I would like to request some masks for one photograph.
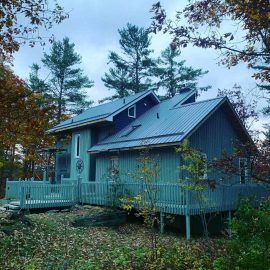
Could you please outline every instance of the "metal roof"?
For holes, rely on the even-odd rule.
[[[130,106],[137,101],[146,96],[152,94],[153,98],[159,102],[157,97],[153,91],[144,91],[133,95],[110,102],[93,107],[88,109],[82,113],[72,118],[62,122],[54,127],[48,131],[49,133],[58,132],[67,129],[71,129],[82,125],[89,124],[93,122],[102,121],[102,120],[106,121],[111,121],[111,119],[105,119],[107,118],[116,112],[120,111],[125,108]]]
[[[147,145],[159,145],[179,142],[185,138],[208,116],[220,105],[228,99],[222,97],[204,101],[190,103],[185,105],[180,105],[184,102],[177,102],[180,97],[179,95],[171,99],[162,102],[155,106],[135,120],[126,127],[117,133],[107,138],[90,148],[88,152],[98,152],[128,148],[141,147]]]

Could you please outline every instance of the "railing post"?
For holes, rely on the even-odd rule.
[[[25,190],[24,186],[20,186],[20,196],[21,194],[20,199],[20,208],[24,208],[23,207],[25,203]]]
[[[232,218],[231,217],[231,212],[229,209],[228,214],[228,228],[229,238],[233,237],[232,236],[231,223]]]
[[[160,212],[160,233],[163,234],[164,232],[164,213],[162,212]]]
[[[61,185],[63,182],[63,180],[64,176],[65,175],[61,174],[60,181]]]
[[[190,222],[190,215],[186,215],[186,240],[190,240],[191,235]]]

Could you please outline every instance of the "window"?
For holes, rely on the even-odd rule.
[[[208,173],[207,175],[208,170],[207,165],[207,155],[204,153],[202,153],[201,156],[203,160],[203,165],[202,163],[203,168],[199,171],[201,171],[201,179],[207,180],[208,178]]]
[[[134,105],[130,107],[128,109],[128,117],[136,118],[136,105]]]
[[[118,156],[114,156],[110,158],[110,171],[111,175],[117,175],[119,172],[119,160]]]
[[[80,156],[80,134],[76,134],[75,137],[75,158],[79,158]]]
[[[239,158],[239,170],[240,180],[240,184],[244,184],[248,182],[249,178],[249,171],[250,173],[248,159],[246,158]]]

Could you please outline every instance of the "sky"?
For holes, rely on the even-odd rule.
[[[128,22],[143,27],[149,27],[151,23],[151,18],[152,14],[149,11],[155,0],[138,0],[134,1],[120,0],[60,0],[59,2],[69,13],[69,18],[59,25],[55,25],[49,33],[43,33],[47,36],[53,34],[56,40],[60,40],[67,36],[75,45],[75,51],[82,56],[82,63],[81,67],[89,78],[95,82],[95,86],[87,90],[88,97],[97,103],[99,99],[112,95],[112,90],[108,90],[100,79],[108,69],[108,55],[109,51],[113,51],[120,52],[119,47],[119,35],[117,30],[126,26]],[[216,98],[217,89],[231,89],[235,83],[241,85],[246,92],[247,98],[252,99],[256,93],[256,82],[251,78],[252,72],[243,64],[229,69],[216,63],[219,61],[219,55],[217,51],[209,49],[205,50],[193,47],[189,47],[182,50],[182,59],[186,60],[186,64],[195,68],[199,68],[210,71],[199,80],[200,86],[212,85],[212,89],[207,92],[202,94],[198,99]],[[16,74],[26,80],[30,71],[30,67],[32,63],[37,63],[41,65],[41,60],[44,52],[49,52],[50,45],[43,47],[38,46],[31,48],[26,45],[22,47],[19,52],[14,55],[14,64],[13,68]],[[161,50],[163,50],[170,44],[171,36],[160,33],[156,35],[153,35],[151,48],[154,50],[154,56],[159,56]],[[184,0],[164,0],[160,3],[165,7],[168,17],[173,18],[176,10],[180,10],[188,2]],[[267,119],[261,118],[257,126],[260,127]],[[48,71],[43,71],[42,75],[45,79],[48,75]],[[258,107],[261,108],[260,101]]]

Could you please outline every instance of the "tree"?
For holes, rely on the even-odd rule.
[[[101,103],[107,100],[113,100],[118,98],[122,98],[130,95],[131,93],[130,88],[131,88],[129,75],[126,69],[119,66],[118,68],[111,68],[109,69],[109,73],[105,73],[104,77],[101,79],[104,81],[104,85],[108,88],[111,89],[116,90],[117,93],[108,98],[107,98],[100,100],[100,104]]]
[[[31,171],[35,162],[38,159],[37,150],[47,147],[53,143],[53,138],[44,132],[48,129],[52,127],[52,121],[51,116],[55,108],[52,106],[40,106],[40,101],[43,97],[39,94],[34,92],[28,88],[24,81],[20,79],[7,67],[2,65],[1,67],[2,75],[0,79],[0,97],[1,101],[0,114],[0,152],[2,157],[1,164],[2,162],[1,176],[3,176],[3,170],[7,167],[11,169],[20,167],[23,161],[25,172]],[[8,177],[15,176],[11,174],[7,174]]]
[[[48,90],[49,86],[49,85],[45,83],[45,81],[41,79],[39,75],[39,71],[41,68],[39,65],[34,63],[30,68],[31,68],[31,73],[30,71],[28,82],[29,87],[35,92],[38,93],[43,94],[45,95]]]
[[[177,12],[175,21],[167,20],[166,13],[159,2],[154,4],[151,11],[154,13],[153,20],[150,31],[155,33],[162,30],[169,33],[173,36],[171,45],[174,47],[186,47],[190,45],[202,48],[213,48],[219,51],[222,57],[221,63],[229,67],[234,66],[241,62],[245,62],[249,68],[255,68],[257,72],[253,75],[255,79],[265,83],[268,88],[270,81],[270,29],[269,0],[248,0],[244,1],[234,0],[192,0],[187,4],[183,10]],[[228,24],[233,28],[230,32],[223,31]]]
[[[250,103],[248,103],[243,93],[242,87],[240,86],[235,84],[232,89],[225,89],[223,90],[219,89],[218,92],[218,96],[227,96],[230,100],[241,121],[245,127],[249,132],[252,132],[252,127],[255,122],[258,121],[258,112],[256,111],[257,101],[254,100]]]
[[[233,0],[228,1],[224,0],[192,0],[182,11],[177,11],[176,21],[174,25],[170,21],[166,21],[166,15],[165,11],[161,6],[159,2],[153,5],[152,12],[154,12],[154,20],[150,29],[154,32],[161,30],[165,25],[164,32],[170,32],[173,36],[173,45],[178,46],[185,47],[189,44],[204,48],[212,48],[220,50],[225,57],[222,63],[232,66],[237,64],[241,61],[247,62],[250,67],[262,60],[264,61],[270,57],[270,42],[269,37],[270,31],[269,0],[249,0],[245,1]],[[240,40],[240,35],[235,35],[231,32],[227,33],[223,33],[222,29],[224,22],[229,20],[236,23],[235,27],[242,30],[242,42],[235,42]],[[203,32],[204,27],[210,31]],[[269,68],[265,75],[269,74]],[[188,24],[184,25],[185,21]]]
[[[270,228],[270,218],[269,214],[270,208],[270,200],[268,199],[258,208],[252,207],[252,200],[242,202],[233,219],[230,225],[232,232],[232,240],[224,242],[224,246],[227,251],[225,256],[215,259],[214,263],[215,269],[225,270],[236,269],[247,269],[266,270],[270,268],[270,259],[269,255],[270,251],[270,236],[269,232]]]
[[[147,30],[131,24],[127,24],[126,28],[118,30],[120,37],[119,43],[122,51],[122,55],[120,55],[115,52],[109,52],[109,61],[114,67],[110,68],[108,73],[105,74],[102,80],[109,89],[115,89],[117,94],[112,97],[115,98],[120,98],[133,93],[137,93],[149,89],[153,86],[150,78],[151,76],[151,70],[154,65],[154,61],[150,58],[152,52],[149,48],[151,41]]]
[[[181,54],[180,50],[170,47],[161,52],[161,57],[158,59],[157,66],[155,69],[155,73],[159,80],[158,85],[166,90],[166,97],[172,97],[176,94],[187,88],[194,90],[201,91],[205,91],[209,89],[209,86],[205,87],[198,87],[198,79],[209,71],[202,71],[202,69],[194,69],[190,67],[185,66],[185,60],[179,60]]]
[[[199,213],[202,224],[203,230],[203,234],[205,238],[207,249],[210,254],[212,250],[212,247],[209,235],[208,225],[206,215],[207,211],[205,210],[210,207],[212,203],[204,194],[204,190],[210,187],[215,189],[215,182],[209,181],[207,176],[209,168],[207,159],[205,155],[199,150],[190,146],[189,140],[185,140],[176,148],[176,152],[180,154],[182,161],[183,165],[180,166],[180,170],[182,170],[186,175],[185,179],[181,179],[181,185],[183,188],[192,192],[192,196],[194,196],[195,202],[199,207]]]
[[[37,43],[44,44],[44,38],[38,33],[42,29],[48,31],[54,24],[58,24],[68,17],[61,6],[55,1],[52,2],[47,0],[34,0],[30,1],[24,0],[15,0],[11,1],[7,0],[2,0],[0,4],[0,60],[7,60],[13,53],[18,51],[21,45],[27,43],[32,47]],[[53,36],[48,39],[52,41]]]
[[[159,157],[152,154],[150,148],[145,148],[140,151],[136,172],[135,170],[133,174],[131,174],[134,179],[139,185],[139,189],[134,197],[130,197],[128,191],[123,193],[126,195],[121,199],[122,204],[122,208],[126,210],[136,209],[138,216],[142,217],[144,221],[145,226],[150,230],[151,246],[152,252],[151,256],[153,260],[156,260],[158,256],[157,237],[157,233],[154,226],[160,223],[158,216],[158,200],[159,188],[157,184],[157,181],[160,174],[160,164]]]
[[[87,107],[92,103],[86,100],[86,93],[81,89],[85,88],[89,88],[93,86],[93,81],[90,81],[87,76],[84,75],[82,69],[77,66],[81,63],[81,56],[75,52],[74,48],[75,44],[74,43],[70,43],[69,38],[65,37],[62,41],[54,42],[49,54],[45,53],[42,61],[44,65],[50,72],[50,78],[48,84],[48,88],[43,91],[56,103],[57,109],[56,122],[60,123],[64,114],[73,114],[80,113],[85,108]]]

